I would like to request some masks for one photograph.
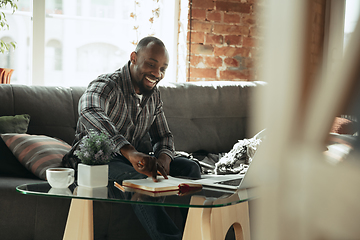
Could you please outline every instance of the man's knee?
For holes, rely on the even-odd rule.
[[[200,178],[201,176],[201,169],[199,164],[195,161],[188,158],[184,157],[181,156],[174,159],[174,161],[171,165],[170,168],[170,172],[174,172],[172,173],[176,176],[182,176],[194,178]]]
[[[192,175],[188,177],[198,178],[201,178],[201,169],[199,165],[196,161],[191,161],[191,164],[189,165],[190,169],[190,175]]]

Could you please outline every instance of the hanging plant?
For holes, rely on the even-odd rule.
[[[12,14],[13,13],[18,9],[17,4],[16,4],[18,0],[0,0],[0,8],[3,9],[9,4],[12,10]],[[0,40],[0,52],[3,53],[4,53],[10,50],[10,49],[12,46],[15,50],[16,44],[16,42],[12,42],[6,43],[2,40]],[[5,30],[9,30],[9,25],[7,21],[5,13],[2,10],[0,13],[0,29],[1,31]]]
[[[136,34],[136,40],[134,40],[131,42],[133,45],[137,45],[139,40],[140,30],[140,28],[138,22],[138,11],[141,10],[141,5],[139,1],[135,1],[134,4],[134,12],[132,12],[130,13],[130,17],[134,19],[135,23],[133,30],[135,30]],[[151,36],[155,35],[154,29],[153,28],[153,24],[155,20],[155,19],[160,17],[160,13],[159,0],[153,0],[153,2],[156,2],[155,7],[155,8],[151,10],[151,12],[152,16],[147,20],[150,22],[149,33],[146,35]]]

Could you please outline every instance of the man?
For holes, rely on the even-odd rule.
[[[76,141],[80,141],[83,136],[91,129],[108,133],[114,141],[116,155],[109,165],[109,179],[119,181],[128,179],[152,177],[155,182],[158,172],[166,178],[169,174],[173,176],[183,176],[195,178],[200,178],[200,169],[196,162],[182,157],[174,159],[174,149],[173,136],[170,131],[163,111],[160,93],[156,86],[164,77],[169,61],[169,55],[162,41],[154,37],[144,37],[138,44],[135,50],[130,56],[130,61],[114,73],[102,75],[90,83],[87,89],[79,102],[79,118],[76,133]],[[150,236],[154,239],[181,239],[181,235],[162,208],[134,204],[133,207],[135,212]],[[137,150],[142,144],[148,133],[150,135],[154,156]],[[148,215],[157,215],[150,219]]]

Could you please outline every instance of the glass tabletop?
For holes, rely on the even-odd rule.
[[[113,202],[137,204],[177,207],[199,207],[203,208],[214,207],[220,207],[234,204],[250,200],[251,198],[251,194],[249,194],[249,189],[245,189],[234,192],[235,191],[221,190],[204,187],[200,190],[186,193],[185,194],[175,193],[165,196],[158,196],[152,193],[141,192],[131,188],[125,188],[125,191],[122,191],[114,185],[114,182],[109,181],[108,186],[99,188],[90,188],[79,186],[75,183],[64,189],[51,188],[51,187],[47,182],[41,183],[22,184],[15,189],[20,193],[24,194],[62,198],[81,199]],[[192,197],[197,197],[206,199],[206,204],[195,201],[191,201]]]

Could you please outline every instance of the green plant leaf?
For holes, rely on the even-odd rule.
[[[12,13],[14,13],[18,8],[17,4],[18,0],[0,0],[0,8],[4,8],[9,4],[12,9]],[[16,48],[16,42],[14,42],[6,43],[1,40],[0,41],[0,52],[3,53],[4,53],[10,50],[11,47]],[[4,12],[0,12],[0,30],[9,30],[9,25],[7,22],[6,16]]]

